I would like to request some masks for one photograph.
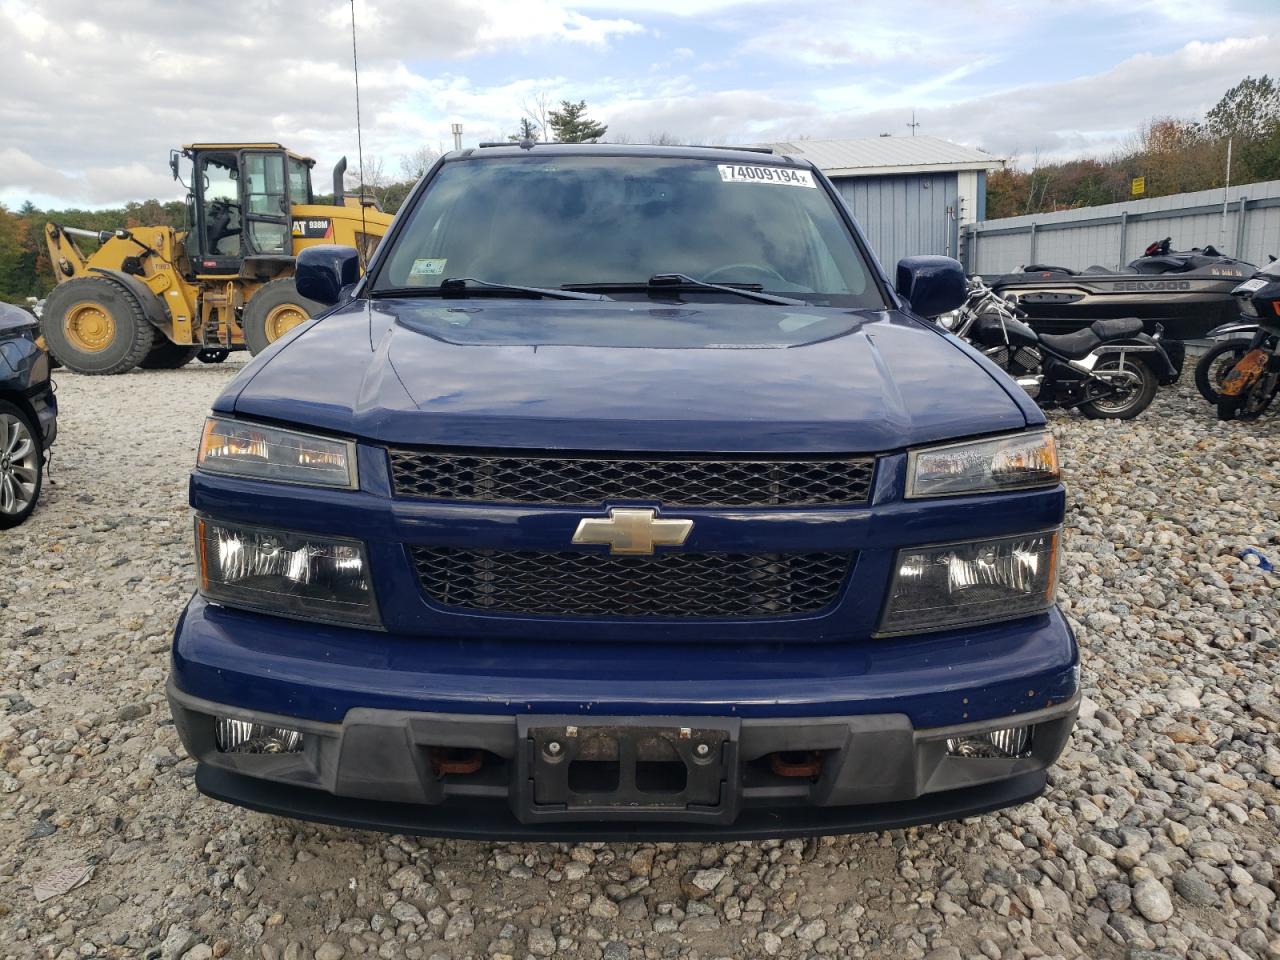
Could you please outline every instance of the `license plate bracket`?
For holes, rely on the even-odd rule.
[[[517,816],[524,822],[575,820],[659,820],[728,823],[737,817],[739,791],[738,748],[739,721],[735,719],[684,718],[584,718],[570,717],[519,717],[519,744],[512,797]]]

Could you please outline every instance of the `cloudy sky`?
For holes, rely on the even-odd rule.
[[[977,0],[805,0],[356,0],[365,149],[392,173],[415,147],[448,147],[450,123],[463,123],[465,144],[506,137],[535,95],[588,100],[592,115],[610,125],[609,134],[642,141],[662,132],[703,143],[751,142],[796,137],[906,136],[913,109],[923,132],[1021,159],[1108,153],[1153,115],[1198,116],[1244,75],[1280,72],[1280,38],[1274,0],[1077,0],[1073,3]],[[0,0],[0,203],[97,206],[181,194],[166,170],[169,147],[194,140],[277,140],[317,158],[319,171],[355,149],[349,5],[345,0],[46,0]]]

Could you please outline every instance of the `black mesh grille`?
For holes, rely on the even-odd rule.
[[[853,562],[852,553],[723,554],[671,552],[639,557],[621,557],[589,552],[488,551],[417,546],[409,548],[423,588],[432,600],[445,606],[494,612],[572,616],[724,617],[757,618],[818,612],[833,604]]]
[[[394,489],[396,496],[480,502],[598,505],[608,500],[650,500],[674,506],[740,507],[857,504],[868,501],[874,466],[874,457],[797,460],[723,459],[628,459],[590,454],[559,457],[530,456],[522,453],[473,455],[456,453],[391,450],[390,455]]]

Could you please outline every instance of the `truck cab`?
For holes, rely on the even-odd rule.
[[[362,277],[354,248],[321,244],[299,255],[298,291],[327,307],[236,377],[210,410],[190,484],[198,588],[175,626],[168,700],[204,794],[277,814],[401,832],[494,838],[758,837],[875,830],[981,813],[1038,796],[1072,728],[1079,700],[1079,652],[1054,598],[1065,500],[1054,441],[1037,406],[1002,371],[927,319],[957,307],[966,293],[961,265],[943,257],[908,258],[886,277],[834,186],[806,160],[743,149],[522,143],[463,150],[441,158],[414,191]]]

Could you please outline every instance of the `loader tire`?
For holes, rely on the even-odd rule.
[[[86,375],[109,375],[125,373],[137,366],[149,353],[154,344],[156,333],[134,295],[108,279],[97,277],[83,277],[69,280],[57,286],[49,295],[40,323],[42,333],[52,355],[69,370]]]
[[[322,304],[300,296],[297,292],[292,276],[273,280],[261,287],[249,300],[243,309],[242,324],[246,344],[251,354],[255,356],[294,327],[306,321],[324,308]]]
[[[160,335],[155,338],[155,342],[148,354],[140,361],[139,366],[144,369],[175,369],[185,366],[201,351],[201,345],[177,344]]]

